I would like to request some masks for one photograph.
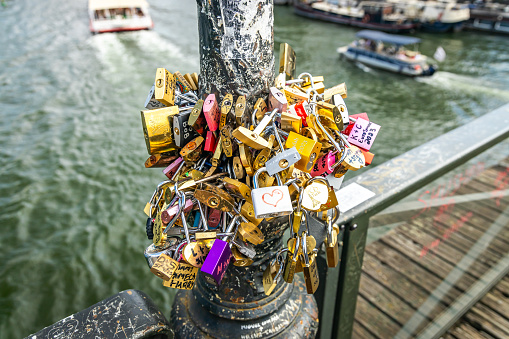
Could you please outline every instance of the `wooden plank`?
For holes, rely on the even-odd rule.
[[[403,225],[399,228],[402,232],[409,231],[409,234],[415,233],[428,235],[433,239],[440,239],[440,242],[437,247],[440,247],[446,244],[459,253],[460,255],[459,259],[463,258],[464,256],[477,241],[467,238],[456,232],[449,232],[447,233],[441,232],[435,228],[431,227],[426,227],[426,225],[422,225],[423,227],[418,226],[418,220],[414,223]],[[496,265],[503,256],[490,250],[486,249],[476,260],[490,267]],[[444,234],[448,235],[446,240]],[[445,230],[450,227],[444,227]],[[434,240],[428,244],[430,245]],[[480,271],[485,271],[485,267],[484,269]]]
[[[485,332],[481,332],[476,329],[466,322],[461,322],[459,325],[451,329],[448,333],[452,334],[455,338],[462,339],[487,339],[489,338],[496,339]]]
[[[481,329],[494,337],[505,338],[509,338],[509,320],[504,318],[487,307],[485,305],[478,303],[471,310],[465,314],[465,319],[469,322],[476,328]]]
[[[397,229],[395,231],[409,238],[416,243],[421,245],[422,248],[427,247],[433,243],[436,239],[422,229],[424,225],[419,225],[411,223]],[[432,251],[436,257],[436,261],[440,260],[455,265],[466,255],[446,242],[440,242]],[[496,264],[496,261],[483,253],[470,265],[465,273],[477,278],[482,277],[488,270],[491,266]],[[487,264],[483,263],[484,260]]]
[[[397,321],[401,325],[407,322],[415,312],[415,309],[408,305],[404,300],[394,293],[377,282],[367,274],[364,274],[361,279],[359,293],[368,301],[375,305],[389,317]]]
[[[373,243],[366,247],[366,251],[368,260],[365,264],[364,270],[369,274],[376,278],[379,282],[394,289],[414,307],[417,308],[426,300],[431,292],[441,283],[442,279],[420,265],[411,260],[403,254],[393,248],[377,242]],[[442,301],[446,304],[451,303],[463,293],[454,287],[448,292]]]
[[[376,308],[373,304],[369,303],[363,296],[359,296],[357,300],[356,313],[355,317],[359,322],[363,326],[376,337],[386,339],[384,338],[394,337],[396,333],[400,330],[400,326],[395,321],[388,317],[382,312]]]
[[[376,337],[372,334],[364,327],[357,321],[354,321],[352,337],[352,339],[376,339]]]
[[[480,300],[481,303],[490,308],[505,318],[509,318],[509,294],[505,293],[505,295],[500,289],[494,288],[486,295]]]
[[[422,245],[417,244],[412,240],[399,233],[391,232],[391,236],[384,237],[380,241],[399,251],[413,261],[426,269],[430,272],[443,279],[447,277],[449,273],[453,270],[454,266],[451,264],[442,260],[437,260],[432,256],[424,255],[426,256],[420,256],[422,248]],[[456,283],[457,288],[462,291],[467,290],[477,279],[465,273]]]

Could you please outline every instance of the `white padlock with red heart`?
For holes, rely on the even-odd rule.
[[[257,170],[253,177],[253,184],[254,188],[251,192],[254,212],[257,219],[283,216],[291,214],[293,211],[292,203],[288,187],[283,184],[279,174],[274,174],[278,183],[278,186],[274,186],[259,188],[258,185],[258,181],[259,175],[263,172],[267,172],[265,166]]]

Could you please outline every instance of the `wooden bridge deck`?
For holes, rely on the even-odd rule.
[[[472,293],[495,275],[503,277],[509,266],[509,160],[508,159],[488,168],[481,163],[476,164],[457,175],[449,182],[424,189],[416,202],[405,202],[372,218],[365,255],[354,326],[354,338],[400,338],[425,336],[433,321],[441,321],[447,317],[449,307],[456,307],[460,298],[466,293]],[[505,277],[445,334],[444,338],[509,338],[509,275]]]

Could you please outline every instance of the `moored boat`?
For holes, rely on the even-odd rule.
[[[420,23],[420,28],[425,31],[442,33],[452,31],[456,32],[462,30],[464,25],[470,17],[470,11],[467,4],[458,4],[453,1],[440,0],[442,1],[427,1],[422,3],[423,5],[422,12],[419,17]]]
[[[409,19],[399,11],[397,11],[394,4],[384,2],[368,1],[362,1],[352,7],[350,2],[344,3],[330,3],[326,1],[300,0],[296,0],[294,4],[295,13],[299,15],[331,22],[358,27],[374,29],[390,32],[408,32],[413,30],[417,27],[417,23],[413,20]]]
[[[383,33],[379,31],[367,30],[362,30],[356,34],[359,39],[346,46],[338,48],[338,53],[350,60],[359,62],[370,67],[378,68],[384,70],[409,76],[430,76],[439,68],[435,65],[429,65],[427,61],[428,58],[420,53],[417,49],[412,50],[405,48],[405,46],[416,45],[420,42],[420,38]]]
[[[509,34],[509,5],[494,3],[487,3],[480,6],[476,6],[470,9],[470,20],[467,22],[465,27],[469,29],[493,33]]]
[[[93,34],[98,33],[130,31],[152,29],[153,23],[149,13],[149,3],[145,0],[89,0],[89,8],[90,30]]]

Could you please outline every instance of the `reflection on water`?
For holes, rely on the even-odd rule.
[[[146,267],[143,252],[148,243],[144,235],[145,220],[143,209],[155,186],[163,177],[159,170],[146,170],[143,165],[147,155],[143,139],[139,113],[158,66],[185,73],[197,71],[200,66],[195,2],[150,1],[155,30],[122,34],[89,35],[86,1],[74,2],[17,0],[0,9],[0,167],[0,222],[3,230],[0,236],[0,331],[2,338],[23,337],[126,288],[141,289],[150,295],[165,314],[169,315],[173,291],[162,287],[161,280],[153,276]],[[382,128],[373,149],[376,165],[414,147],[505,103],[508,98],[508,47],[504,38],[471,33],[443,35],[418,34],[423,40],[421,51],[431,56],[438,45],[442,45],[449,56],[432,78],[415,80],[375,70],[364,71],[352,63],[339,59],[335,49],[354,40],[356,29],[295,17],[290,8],[280,7],[275,10],[275,42],[288,42],[297,51],[297,71],[325,76],[327,87],[345,81],[348,87],[347,104],[351,113],[367,112]]]

